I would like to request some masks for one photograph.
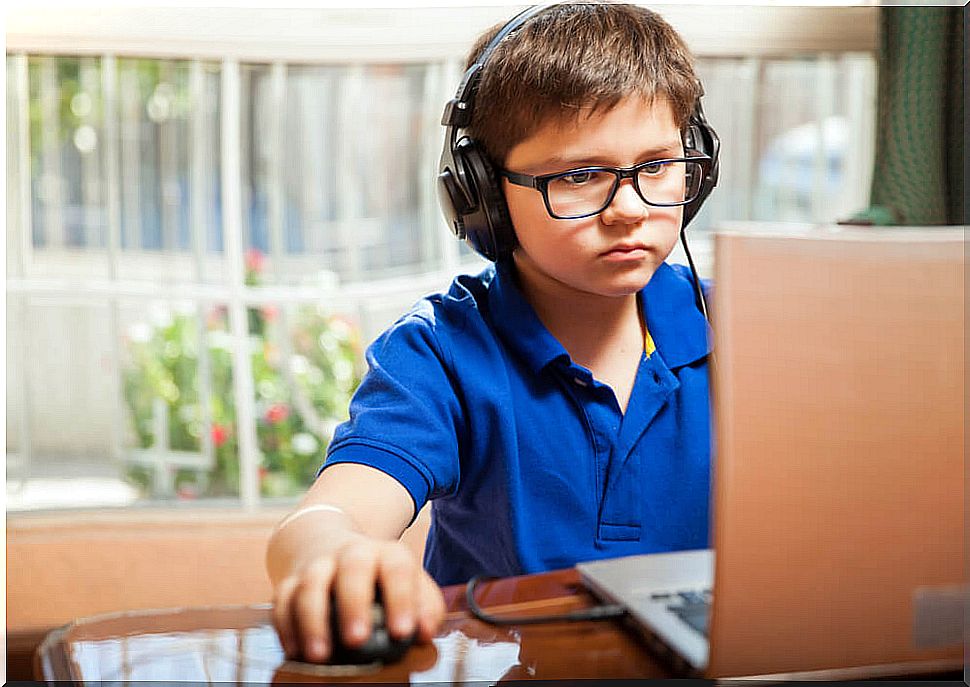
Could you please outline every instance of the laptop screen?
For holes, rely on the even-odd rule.
[[[962,611],[956,590],[963,581],[964,536],[964,236],[960,229],[815,229],[788,235],[748,227],[716,236],[714,319],[716,366],[714,382],[717,441],[714,500],[715,598],[710,630],[710,676],[784,672],[960,657],[960,633],[928,631],[948,612]]]

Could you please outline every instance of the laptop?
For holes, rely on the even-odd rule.
[[[964,527],[965,315],[964,276],[965,228],[732,227],[716,235],[713,309],[716,455],[713,468],[712,549],[580,563],[577,567],[586,586],[599,598],[624,605],[648,645],[686,675],[719,678],[757,676],[784,679],[847,679],[958,670],[962,665],[964,616],[968,595],[963,566],[967,551]]]

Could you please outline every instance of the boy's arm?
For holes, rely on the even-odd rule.
[[[409,636],[417,627],[419,639],[429,642],[445,617],[442,593],[407,546],[397,540],[413,516],[414,504],[407,490],[395,479],[366,465],[334,464],[321,473],[298,507],[296,512],[319,504],[334,508],[307,510],[274,532],[268,545],[266,565],[274,590],[273,620],[286,656],[321,661],[329,656],[332,639],[328,634],[331,593],[336,600],[344,642],[360,646],[370,634],[370,609],[376,584],[380,585],[390,633],[398,637]]]

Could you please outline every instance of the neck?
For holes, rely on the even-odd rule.
[[[615,296],[607,296],[580,291],[534,269],[524,261],[516,259],[516,270],[520,288],[544,325],[564,347],[576,363],[594,368],[602,356],[635,347],[642,351],[643,329],[638,309],[638,293]]]

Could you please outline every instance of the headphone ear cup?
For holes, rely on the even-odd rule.
[[[474,200],[473,208],[462,218],[466,240],[473,249],[487,259],[494,261],[508,255],[515,246],[515,238],[505,198],[496,169],[488,157],[473,139],[463,138],[455,149],[455,160]]]
[[[457,165],[449,154],[447,161],[443,156],[439,167],[440,171],[436,183],[440,206],[447,223],[456,237],[460,239],[465,239],[465,232],[463,220],[463,213],[468,211],[470,204],[466,190],[462,188],[456,171]]]
[[[694,218],[707,198],[716,186],[719,174],[719,150],[720,144],[718,136],[707,122],[698,102],[697,110],[691,115],[685,140],[685,152],[690,151],[711,157],[711,163],[706,173],[700,179],[691,179],[689,191],[698,188],[696,199],[684,206],[682,224],[684,228]]]

